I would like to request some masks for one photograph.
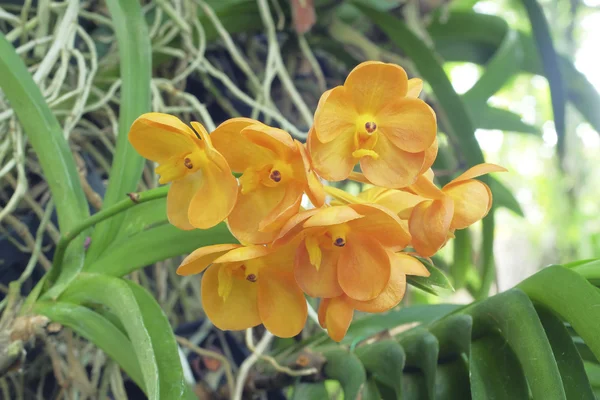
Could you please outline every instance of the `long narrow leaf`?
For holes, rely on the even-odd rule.
[[[150,110],[151,48],[147,26],[142,13],[141,5],[138,1],[122,0],[106,0],[112,19],[116,34],[120,60],[121,88],[121,96],[119,122],[119,133],[117,139],[117,144],[110,174],[110,178],[104,200],[104,207],[109,206],[120,200],[128,193],[136,190],[142,172],[144,161],[142,157],[138,155],[128,141],[127,136],[130,126],[138,116]],[[98,225],[92,237],[92,241],[87,257],[92,260],[98,257],[116,235],[123,220],[123,216],[117,216]]]

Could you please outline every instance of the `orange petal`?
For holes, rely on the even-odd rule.
[[[302,195],[302,188],[294,183],[292,183],[285,186],[285,195],[277,206],[261,221],[260,221],[258,229],[262,232],[272,232],[281,229],[284,224],[293,216],[298,213],[301,205]]]
[[[396,261],[395,253],[388,251],[388,255],[392,263],[391,268],[391,274],[387,285],[382,292],[374,299],[367,301],[359,301],[348,298],[346,300],[354,309],[365,312],[376,313],[387,311],[399,304],[405,294],[406,288],[406,275],[399,262]]]
[[[322,249],[322,256],[319,270],[311,264],[305,244],[303,242],[297,247],[296,257],[294,263],[294,274],[296,281],[302,290],[308,295],[312,297],[318,297],[329,298],[341,295],[343,291],[338,282],[337,274],[338,262],[340,252],[338,249],[328,250]]]
[[[387,285],[390,278],[390,261],[385,249],[377,240],[365,235],[351,234],[348,238],[345,246],[342,248],[338,264],[338,281],[346,295],[356,300],[364,301],[373,299],[379,295]]]
[[[374,204],[353,204],[348,206],[366,217],[361,219],[352,221],[349,224],[352,231],[376,240],[385,247],[400,250],[407,246],[411,239],[402,222],[395,213],[384,207]]]
[[[386,208],[398,215],[399,218],[404,219],[408,219],[415,205],[425,200],[424,198],[415,194],[400,190],[380,188],[373,188],[366,191],[372,193],[365,193],[364,197],[372,197],[371,203],[373,203]]]
[[[427,172],[432,166],[435,161],[436,158],[438,153],[438,143],[437,136],[436,138],[429,148],[425,151],[425,158],[419,174],[423,174]]]
[[[377,115],[387,104],[405,96],[407,92],[408,84],[407,75],[403,68],[397,65],[373,61],[361,63],[352,70],[345,81],[344,86],[351,93],[353,105],[355,106],[359,114],[366,114]],[[379,126],[379,119],[377,123]]]
[[[219,244],[217,245],[213,245],[201,247],[190,254],[182,261],[176,272],[179,275],[185,276],[200,273],[206,269],[213,261],[228,251],[241,247],[243,245],[237,244]]]
[[[176,180],[172,182],[167,195],[167,216],[170,223],[176,227],[183,230],[191,230],[195,227],[190,223],[188,213],[192,199],[198,192],[203,183],[202,170],[196,172],[185,176],[181,179]]]
[[[490,210],[492,203],[492,195],[488,186],[477,180],[467,180],[447,185],[444,189],[444,193],[451,197],[454,202],[454,216],[451,223],[450,229],[463,229],[484,218]]]
[[[304,231],[303,224],[306,220],[320,211],[321,210],[316,208],[305,211],[300,212],[289,219],[282,228],[278,235],[274,241],[273,246],[279,246],[288,243],[298,236],[297,235]]]
[[[420,171],[425,159],[425,153],[409,153],[397,147],[383,134],[379,134],[377,142],[373,149],[379,156],[377,160],[367,156],[360,159],[361,168],[366,178],[375,185],[392,188],[402,188],[411,185],[415,180]]]
[[[247,246],[241,246],[235,249],[233,249],[217,258],[212,262],[221,264],[226,263],[237,263],[246,261],[266,256],[272,251],[266,247],[261,245],[251,245]]]
[[[232,118],[220,124],[210,136],[214,146],[225,158],[234,172],[242,172],[250,166],[263,165],[266,160],[270,160],[274,157],[273,153],[266,149],[258,146],[241,134],[241,131],[251,125],[261,124],[259,122],[248,118]]]
[[[318,313],[320,322],[322,327],[327,329],[327,333],[334,341],[339,342],[344,338],[352,321],[353,315],[353,309],[345,299],[345,296],[341,296],[329,299],[322,299],[320,304]]]
[[[354,134],[349,134],[341,135],[327,143],[320,142],[313,128],[309,133],[307,143],[312,163],[313,169],[322,177],[331,181],[338,181],[346,179],[351,173],[356,161],[352,154],[354,150]]]
[[[133,123],[130,129],[128,137],[130,142],[139,154],[146,158],[155,162],[161,163],[175,156],[182,156],[190,152],[195,146],[195,135],[192,129],[176,117],[168,114],[158,113],[146,113],[137,118]]]
[[[259,231],[259,225],[281,202],[285,195],[285,186],[281,185],[276,187],[269,187],[263,186],[243,195],[240,188],[236,205],[233,209],[228,218],[228,224],[231,232],[240,242],[258,244],[271,242],[277,236],[278,232],[263,232]]]
[[[431,201],[426,201],[419,204],[414,208],[409,221],[409,227],[412,238],[412,245],[419,254],[425,257],[429,257],[433,255],[444,245],[447,240],[454,211],[454,205],[451,197],[446,197],[442,199]]]
[[[260,123],[245,127],[240,134],[254,144],[270,151],[278,155],[279,158],[285,159],[298,151],[293,139],[289,133],[281,129],[268,126]]]
[[[298,141],[294,141],[302,157],[306,173],[307,181],[307,187],[305,191],[311,202],[316,207],[320,207],[324,205],[325,201],[325,193],[323,185],[319,178],[312,169],[311,161],[306,149],[305,145]]]
[[[306,220],[306,221],[303,225],[304,228],[329,226],[343,223],[362,218],[363,216],[348,206],[333,206],[319,209],[319,211]]]
[[[437,187],[434,183],[432,179],[429,179],[424,173],[423,175],[419,175],[417,179],[414,184],[409,187],[410,190],[421,196],[425,198],[434,199],[439,199],[444,197],[444,192]]]
[[[423,152],[432,145],[436,137],[437,127],[436,119],[428,105],[421,100],[412,98],[402,98],[388,103],[380,110],[376,116],[378,132],[388,137],[391,142],[397,147],[408,152],[415,153]]]
[[[417,78],[413,78],[408,80],[408,87],[406,97],[418,98],[423,88],[423,82],[421,79]]]
[[[190,224],[199,229],[207,229],[212,227],[225,220],[233,209],[236,203],[238,188],[238,184],[236,179],[233,175],[224,157],[216,151],[208,149],[210,160],[202,170],[202,185],[191,200],[188,212],[189,220]]]
[[[416,258],[404,253],[399,253],[389,252],[390,260],[393,268],[397,268],[402,271],[402,273],[406,275],[410,275],[426,277],[430,276],[429,270]]]
[[[281,337],[292,337],[298,334],[303,328],[305,324],[307,316],[307,305],[304,295],[296,283],[292,274],[284,273],[274,268],[265,268],[261,273],[258,279],[258,308],[261,320],[267,329],[276,336]]]
[[[352,139],[356,130],[356,121],[358,115],[352,101],[351,95],[344,86],[339,86],[324,93],[321,98],[317,107],[314,118],[314,127],[316,135],[319,141],[323,143],[328,143],[340,136],[350,136]]]
[[[233,277],[231,291],[225,302],[218,294],[219,281],[218,277],[220,268],[224,268],[224,266],[218,264],[214,264],[206,270],[202,279],[201,292],[203,310],[214,325],[218,328],[224,330],[241,330],[256,326],[261,323],[257,302],[258,292],[258,285],[245,279],[241,279],[237,277]]]
[[[450,184],[457,182],[475,178],[482,175],[493,172],[505,172],[509,171],[505,168],[491,163],[483,163],[472,167],[454,179]]]

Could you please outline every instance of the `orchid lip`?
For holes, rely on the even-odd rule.
[[[184,164],[186,168],[191,169],[193,168],[193,164],[190,158],[186,157],[185,159],[184,157]]]

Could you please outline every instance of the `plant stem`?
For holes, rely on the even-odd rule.
[[[67,248],[70,242],[78,236],[82,232],[88,228],[119,213],[123,212],[136,205],[142,203],[165,197],[168,191],[168,185],[153,189],[139,193],[128,193],[128,198],[124,199],[109,207],[93,215],[78,225],[71,231],[64,234],[57,245],[53,262],[53,268],[60,268]]]

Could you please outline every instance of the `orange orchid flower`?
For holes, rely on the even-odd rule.
[[[243,243],[263,244],[272,241],[285,222],[299,211],[303,193],[307,194],[314,205],[318,207],[324,204],[325,195],[320,180],[311,168],[308,155],[303,144],[295,140],[285,131],[265,125],[255,120],[244,118],[233,118],[220,125],[211,135],[215,147],[226,159],[234,172],[243,173],[239,180],[240,184],[237,203],[227,220],[233,235]]]
[[[262,323],[273,334],[280,337],[291,337],[297,335],[304,327],[307,316],[307,304],[303,293],[295,281],[292,267],[294,246],[286,246],[276,249],[259,245],[245,246],[234,244],[223,244],[199,248],[184,259],[176,272],[180,275],[189,275],[204,272],[201,289],[203,309],[214,325],[223,330],[240,330],[253,327]]]
[[[286,223],[274,245],[278,246],[293,240],[299,240],[294,261],[294,273],[297,283],[306,294],[313,297],[333,298],[344,294],[355,300],[364,301],[372,300],[381,294],[388,284],[391,273],[391,267],[388,250],[400,251],[410,242],[410,236],[396,215],[378,205],[352,204],[314,209],[297,214]]]
[[[413,183],[418,175],[429,168],[437,153],[436,132],[437,128],[435,114],[429,106],[417,97],[422,86],[422,81],[408,81],[405,70],[396,65],[371,61],[360,64],[351,71],[343,86],[336,87],[324,93],[319,102],[315,116],[314,124],[308,138],[308,146],[315,170],[321,176],[332,181],[347,179],[355,164],[359,162],[362,170],[368,180],[376,185],[393,188],[405,187]]]
[[[209,135],[199,122],[191,122],[193,130],[175,116],[159,113],[147,113],[136,119],[130,129],[128,137],[130,142],[140,155],[159,164],[155,172],[160,175],[159,183],[164,184],[172,182],[167,198],[167,215],[170,223],[181,229],[187,230],[195,228],[205,229],[213,227],[227,218],[234,206],[237,195],[237,183],[225,158],[213,147]]]
[[[398,253],[388,250],[387,253],[390,260],[391,268],[391,275],[387,285],[382,292],[375,298],[369,301],[358,301],[351,298],[344,294],[333,298],[323,298],[320,303],[318,313],[320,325],[327,330],[329,336],[334,340],[339,342],[344,338],[352,320],[354,310],[371,313],[378,313],[387,311],[398,305],[404,296],[406,289],[406,275],[429,276],[430,274],[423,264],[415,258],[403,253]]]

